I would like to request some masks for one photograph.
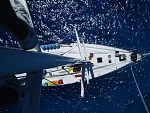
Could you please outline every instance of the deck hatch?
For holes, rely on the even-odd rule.
[[[97,58],[97,63],[102,63],[102,57],[98,57],[100,58]]]
[[[124,54],[120,54],[119,57],[119,61],[124,61],[128,58],[125,57],[128,57]]]

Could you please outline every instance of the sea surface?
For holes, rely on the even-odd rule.
[[[131,68],[131,64],[125,67],[113,72],[98,78],[91,80],[89,85],[86,85],[85,97],[83,98],[80,97],[80,84],[78,83],[64,86],[50,87],[43,87],[42,89],[40,107],[40,113],[147,113],[140,96],[133,77],[133,73],[134,73],[136,79],[141,92],[143,96],[145,103],[150,111],[150,56],[145,54],[150,53],[150,0],[27,0],[27,1],[31,15],[40,44],[46,44],[56,42],[60,40],[64,43],[75,42],[76,40],[75,34],[73,30],[73,26],[76,26],[80,38],[84,39],[85,43],[94,43],[116,47],[136,52],[140,54],[144,54],[142,60],[132,65],[133,72],[132,74]],[[19,48],[17,41],[8,33],[1,29],[0,32],[0,46],[13,47]],[[0,113],[20,113],[22,109],[18,106],[9,106],[5,107],[0,107]]]

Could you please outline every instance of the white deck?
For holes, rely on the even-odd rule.
[[[81,51],[84,57],[84,61],[85,59],[89,59],[90,53],[93,53],[93,56],[91,60],[90,60],[93,65],[92,69],[93,67],[94,77],[96,78],[116,70],[132,62],[131,59],[130,54],[131,56],[131,52],[124,50],[112,47],[105,46],[92,44],[85,44],[86,53],[84,50],[84,48],[82,44],[81,45],[82,49]],[[64,83],[59,85],[62,85],[69,84],[77,82],[80,82],[81,78],[82,77],[75,77],[75,75],[80,74],[81,74],[81,71],[77,73],[75,73],[71,70],[69,73],[66,71],[60,66],[60,67],[48,69],[46,70],[51,73],[49,74],[47,74],[45,78],[49,80],[49,81],[43,79],[42,84],[45,85],[47,84],[49,86],[59,84],[58,82],[60,80],[64,81],[62,82]],[[64,56],[81,59],[80,53],[78,48],[77,43],[73,43],[69,45],[64,45],[64,44],[58,49],[48,50],[42,51],[47,53],[63,55]],[[116,57],[116,51],[118,51],[120,56]],[[65,67],[66,70],[70,70],[70,67]],[[119,59],[123,57],[125,57],[125,59],[121,61],[121,60]],[[90,79],[93,77],[89,76],[89,80]],[[88,58],[85,57],[87,56]],[[99,58],[99,63],[98,61]],[[86,73],[85,76],[87,75]],[[85,79],[86,81],[86,76]],[[53,82],[50,82],[51,81]]]

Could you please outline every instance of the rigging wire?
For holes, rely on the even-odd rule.
[[[150,55],[150,53],[143,53],[145,54],[141,54],[144,56]]]
[[[110,49],[108,49],[100,47],[96,47],[98,46],[94,47],[84,46],[87,48],[99,49],[104,50],[108,50],[114,52],[115,48],[117,49],[117,51],[123,52],[126,53],[132,53],[130,51],[124,50],[119,49],[119,48],[113,47],[113,49],[108,48]],[[107,45],[106,47],[108,47]]]
[[[65,52],[60,54],[61,55],[63,56],[64,54],[68,53],[76,47],[77,46],[73,46],[71,49]]]
[[[150,113],[144,99],[139,87],[134,74],[133,71],[133,70],[131,65],[132,76],[133,74],[134,81],[138,90],[140,96],[144,106],[147,112],[148,113]]]
[[[81,102],[81,101],[83,98],[84,97],[80,97],[80,99],[72,112],[68,112],[71,113],[75,113],[76,110],[78,106]],[[86,93],[87,89],[87,88],[89,84],[87,84],[85,90]]]

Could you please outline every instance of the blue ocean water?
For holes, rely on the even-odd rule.
[[[39,38],[40,44],[46,44],[61,39],[65,42],[72,42],[77,41],[72,27],[76,25],[80,37],[83,38],[86,43],[96,43],[116,47],[122,48],[136,52],[142,54],[146,53],[150,53],[150,13],[150,0],[27,0],[28,4],[36,31]],[[90,81],[90,85],[86,86],[85,98],[80,98],[80,84],[76,83],[76,84],[67,85],[62,87],[42,87],[40,109],[40,113],[146,113],[146,111],[139,94],[134,81],[131,70],[130,66],[126,66],[126,67],[113,72],[106,75]],[[149,72],[150,64],[150,56],[145,56],[142,60],[132,66],[136,78],[144,98],[149,110],[150,108],[150,75],[149,77],[150,71]],[[1,29],[0,34],[0,45],[10,47],[18,47],[18,44],[12,36]],[[21,111],[20,107],[9,106],[9,107],[0,108],[0,113],[18,113]]]

